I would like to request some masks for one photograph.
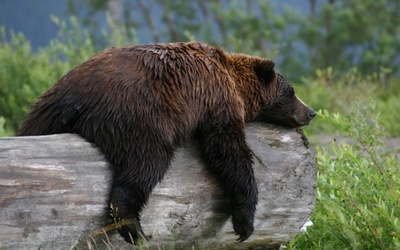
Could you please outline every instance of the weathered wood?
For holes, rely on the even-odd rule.
[[[314,206],[316,190],[316,165],[301,133],[294,129],[288,129],[255,123],[247,126],[246,133],[248,142],[255,154],[254,168],[260,193],[255,222],[255,231],[249,239],[242,243],[237,243],[229,216],[221,208],[224,201],[219,188],[202,163],[200,154],[195,144],[191,144],[177,151],[175,159],[163,181],[156,187],[142,216],[142,225],[145,233],[151,238],[148,243],[150,249],[171,249],[171,245],[178,249],[193,249],[234,248],[246,249],[251,246],[276,246],[293,238],[307,219]],[[107,204],[112,177],[112,170],[97,148],[76,135],[70,134],[61,134],[48,136],[0,138],[0,249],[67,249],[74,246],[80,249],[96,244],[100,249],[105,248],[105,244],[112,244],[113,248],[123,249],[131,247],[111,228],[107,216],[109,209]],[[107,231],[107,235],[101,231]]]

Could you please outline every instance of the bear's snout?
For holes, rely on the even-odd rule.
[[[308,108],[310,109],[309,114],[309,120],[311,121],[316,115],[315,109],[314,111],[312,108]]]
[[[295,120],[299,127],[303,126],[308,125],[311,121],[316,115],[316,111],[304,103],[301,99],[296,96],[297,101],[296,99],[295,105],[297,108],[294,116]]]

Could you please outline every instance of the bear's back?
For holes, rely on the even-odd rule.
[[[211,46],[197,42],[186,43],[137,45],[108,49],[96,55],[74,68],[62,78],[53,88],[43,95],[40,101],[36,104],[37,108],[43,110],[43,105],[47,106],[49,120],[60,119],[60,127],[67,127],[67,132],[77,132],[93,142],[97,130],[105,133],[116,134],[113,123],[125,128],[151,127],[157,131],[162,131],[167,141],[183,142],[205,117],[209,113],[221,108],[223,103],[230,103],[226,99],[232,97],[233,89],[228,74],[219,61],[219,52]],[[53,132],[65,132],[60,128]]]

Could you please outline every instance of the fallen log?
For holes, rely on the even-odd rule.
[[[145,245],[145,249],[245,249],[251,247],[276,247],[294,237],[306,221],[315,204],[316,186],[316,163],[308,148],[306,138],[297,129],[289,129],[263,124],[254,123],[248,125],[246,129],[247,140],[255,155],[254,168],[259,190],[259,200],[254,224],[255,230],[252,236],[245,242],[237,243],[230,219],[224,206],[226,202],[217,183],[205,168],[195,143],[190,144],[176,152],[175,158],[163,181],[157,185],[151,196],[147,206],[142,213],[142,225],[145,233],[150,239]],[[132,248],[117,234],[109,215],[108,200],[112,178],[112,169],[96,147],[75,134],[60,134],[45,136],[0,138],[0,249],[35,249],[102,248],[111,247],[119,249]]]

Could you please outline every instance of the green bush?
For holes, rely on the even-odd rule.
[[[374,115],[376,105],[373,103],[367,106],[356,105],[348,117],[337,114],[331,115],[326,111],[318,113],[322,119],[335,124],[340,131],[353,140],[352,144],[339,144],[333,141],[331,151],[320,147],[317,152],[318,168],[319,168],[316,207],[310,218],[314,225],[308,228],[307,233],[299,235],[287,246],[291,249],[400,249],[400,161],[394,152],[387,152],[384,148],[384,134],[383,129],[378,122],[379,118]]]
[[[88,32],[81,27],[76,18],[71,17],[68,23],[53,17],[53,20],[60,28],[58,35],[49,45],[36,51],[33,51],[28,40],[21,34],[17,34],[10,31],[8,37],[5,28],[0,26],[0,136],[11,135],[15,134],[26,115],[37,98],[54,84],[59,78],[76,65],[94,55],[99,49],[95,48],[94,43],[91,39]],[[109,26],[111,31],[104,31],[103,34],[109,42],[108,46],[112,45],[117,46],[128,43],[127,36],[128,30],[123,27],[118,27],[109,20]],[[129,34],[134,34],[134,30],[129,30]]]
[[[58,60],[50,62],[48,53],[43,50],[37,52],[33,52],[29,42],[22,34],[18,34],[11,32],[8,40],[4,27],[0,27],[0,114],[5,119],[4,124],[4,130],[6,134],[13,134],[17,129],[31,105],[41,93],[52,85],[60,75],[64,73],[66,68],[64,63]]]
[[[345,115],[349,115],[352,106],[357,102],[362,106],[368,106],[369,101],[374,100],[376,103],[375,115],[379,114],[379,122],[390,136],[400,136],[400,104],[400,90],[398,80],[390,78],[390,71],[386,69],[381,69],[381,71],[365,75],[361,74],[356,68],[346,73],[335,72],[332,68],[323,70],[316,70],[315,76],[303,77],[300,83],[295,86],[296,92],[301,99],[316,110],[327,110],[332,113],[338,112]],[[317,116],[311,125],[305,128],[306,135],[325,134],[334,134],[337,130],[337,124],[333,123],[329,120],[324,120],[324,122],[320,122],[320,117]]]

